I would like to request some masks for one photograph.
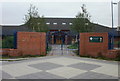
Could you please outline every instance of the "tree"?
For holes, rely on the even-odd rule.
[[[83,11],[77,14],[72,26],[71,25],[71,29],[79,33],[82,32],[92,32],[93,30],[93,25],[90,21],[91,16],[89,14],[86,9],[86,7],[84,3],[81,8],[82,10]]]
[[[42,17],[37,19],[38,21],[37,20],[38,24],[37,23],[38,28],[37,26],[38,29],[35,30],[38,32],[45,32],[49,31],[49,29],[47,25],[45,23],[45,19],[43,15]]]
[[[47,32],[48,30],[48,28],[45,22],[44,16],[40,17],[38,13],[38,8],[37,8],[31,4],[27,14],[25,16],[25,25],[30,29],[37,32]]]

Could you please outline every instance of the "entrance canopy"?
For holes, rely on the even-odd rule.
[[[77,37],[75,33],[74,35],[71,31],[64,31],[60,30],[62,31],[49,31],[47,34],[48,39],[49,43],[54,44],[71,44],[73,40],[74,42],[76,38]]]

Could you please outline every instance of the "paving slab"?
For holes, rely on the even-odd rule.
[[[107,75],[94,72],[88,71],[90,72],[86,72],[84,73],[71,78],[72,79],[117,79],[119,78]]]
[[[2,79],[10,79],[15,78],[13,77],[9,74],[3,71],[2,72]]]
[[[62,68],[58,68],[51,70],[46,71],[52,74],[57,75],[62,77],[66,77],[64,78],[69,79],[71,77],[75,76],[79,74],[81,74],[87,71],[83,70],[82,70],[69,67],[60,67]]]
[[[18,77],[14,77],[17,79],[22,79],[20,78],[25,79],[66,79],[63,77],[58,76],[42,71],[44,72],[39,72],[35,73],[22,76]]]
[[[87,71],[95,69],[99,67],[101,67],[101,66],[93,64],[83,63],[76,63],[78,64],[69,65],[69,67],[77,68],[78,69],[87,70]]]
[[[37,69],[43,70],[47,70],[54,69],[60,67],[62,67],[62,65],[60,65],[48,62],[44,62],[46,63],[40,63],[29,65],[30,66]]]
[[[70,50],[69,50],[67,54],[67,47],[68,46],[64,47],[64,53],[65,54],[61,55],[60,50],[60,46],[58,46],[56,45],[55,47],[53,56],[40,57],[27,59],[27,60],[16,61],[12,61],[10,62],[6,61],[2,62],[2,65],[0,69],[3,75],[2,78],[11,79],[11,78],[22,79],[77,79],[75,80],[80,79],[113,79],[111,80],[118,78],[118,62],[108,61],[95,59],[89,58],[83,58],[71,55]],[[54,54],[56,53],[57,55]]]

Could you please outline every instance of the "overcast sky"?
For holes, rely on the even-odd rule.
[[[75,0],[71,0],[71,2],[66,1],[56,2],[58,1],[53,1],[49,2],[47,1],[42,1],[40,2],[36,1],[36,2],[31,0],[30,2],[28,1],[29,2],[24,1],[18,2],[14,1],[10,2],[6,1],[6,2],[4,1],[0,3],[1,6],[0,7],[2,10],[1,12],[0,10],[0,17],[2,17],[2,23],[0,20],[0,24],[9,25],[20,25],[24,23],[24,19],[23,21],[24,16],[27,12],[29,8],[30,4],[32,4],[36,6],[39,10],[39,15],[44,15],[46,17],[65,17],[72,18],[76,16],[78,12],[81,12],[81,8],[82,4],[86,4],[87,11],[89,12],[92,17],[91,16],[91,21],[95,23],[96,23],[107,26],[111,26],[111,2],[110,0],[106,1],[100,1],[102,2],[95,1],[97,2],[93,1],[89,2],[83,1],[85,2],[77,1],[75,3]],[[118,26],[118,6],[116,5],[114,5],[114,26]],[[114,0],[114,2],[118,2],[120,0]]]

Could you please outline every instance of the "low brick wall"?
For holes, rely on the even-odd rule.
[[[10,49],[9,54],[9,56],[13,56],[14,57],[19,56],[23,56],[23,54],[21,50],[17,49]]]
[[[5,49],[0,49],[0,55],[9,55],[9,53],[10,49],[8,48],[3,48]]]
[[[0,49],[0,55],[5,56],[22,56],[22,52],[20,50],[16,49],[11,49],[7,48],[9,49]]]
[[[113,58],[111,59],[118,57],[116,56],[120,55],[120,50],[108,50],[108,52],[102,55],[107,58]]]

